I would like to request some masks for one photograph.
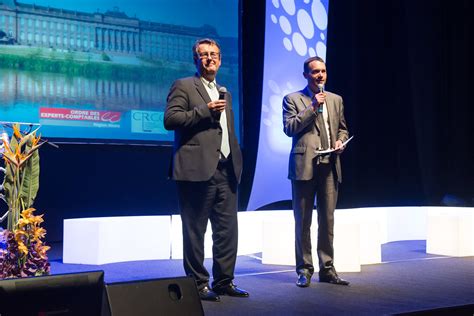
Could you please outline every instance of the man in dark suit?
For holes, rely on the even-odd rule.
[[[217,42],[211,39],[202,39],[197,41],[193,47],[193,56],[197,71],[196,76],[180,79],[174,82],[169,92],[164,119],[165,128],[175,132],[172,174],[172,178],[176,180],[183,233],[184,268],[187,275],[191,275],[195,278],[201,299],[212,301],[220,301],[219,295],[245,297],[249,296],[247,291],[237,288],[233,283],[238,241],[237,210],[237,188],[242,173],[242,156],[235,132],[231,95],[218,86],[215,79],[221,63],[220,47]],[[211,223],[213,243],[213,276],[212,289],[209,288],[209,273],[204,266],[204,237],[209,219]]]
[[[342,285],[350,284],[337,275],[333,262],[333,245],[334,213],[337,201],[338,186],[342,179],[339,154],[344,150],[343,144],[348,138],[348,131],[344,115],[343,99],[338,95],[323,90],[327,77],[325,62],[319,57],[311,57],[305,61],[303,75],[307,81],[307,86],[302,90],[285,96],[283,102],[283,117],[284,131],[287,136],[292,137],[292,147],[289,160],[289,170],[288,177],[292,183],[292,197],[295,222],[295,241],[296,271],[298,275],[297,286],[302,287],[308,287],[314,271],[312,258],[310,230],[315,199],[317,195],[318,229],[318,239],[317,250],[319,261],[319,281]],[[326,154],[320,154],[316,151],[326,150],[332,148],[336,150],[332,153]]]

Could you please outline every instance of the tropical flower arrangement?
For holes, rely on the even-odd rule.
[[[18,124],[13,124],[13,134],[10,141],[6,134],[2,134],[2,145],[5,168],[0,168],[4,175],[0,198],[5,201],[8,207],[7,213],[0,218],[2,220],[8,218],[7,230],[0,230],[0,278],[10,278],[45,275],[50,273],[50,266],[46,252],[50,249],[43,241],[47,231],[40,226],[43,222],[43,215],[34,215],[35,210],[32,206],[39,188],[39,154],[38,149],[45,143],[40,136],[36,136],[37,129],[31,132],[22,133]]]

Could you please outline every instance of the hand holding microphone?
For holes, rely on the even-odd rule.
[[[225,96],[227,92],[227,89],[226,88],[222,86],[222,88],[221,86],[218,90],[219,94],[219,100],[225,100]]]
[[[226,103],[225,96],[227,92],[227,89],[224,87],[220,87],[218,91],[219,91],[219,99],[215,101],[210,101],[212,102],[208,103],[208,108],[218,116],[220,116],[220,113],[223,112],[226,106]]]
[[[323,111],[323,105],[325,101],[326,97],[326,93],[324,91],[324,84],[320,83],[318,85],[319,93],[318,93],[314,95],[313,104],[313,108],[315,112],[322,113]]]

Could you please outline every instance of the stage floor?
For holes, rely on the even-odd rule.
[[[296,275],[292,266],[267,265],[261,264],[260,254],[238,256],[235,283],[250,292],[250,298],[222,297],[221,302],[202,302],[206,315],[320,315],[359,314],[384,315],[457,306],[464,306],[461,311],[472,316],[474,312],[474,257],[449,257],[426,254],[426,241],[422,240],[393,242],[382,245],[382,264],[362,265],[362,272],[339,274],[352,283],[349,287],[318,283],[316,276],[309,288],[299,288],[295,286]],[[53,244],[49,253],[52,274],[71,273],[98,270],[104,270],[106,283],[163,278],[170,278],[184,275],[181,260],[168,260],[140,261],[99,265],[62,264],[62,244]],[[206,265],[211,272],[211,259],[206,259]],[[452,309],[446,312],[451,315],[457,311]]]

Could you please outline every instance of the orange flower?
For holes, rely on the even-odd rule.
[[[18,221],[18,228],[22,229],[23,228],[28,225],[32,223],[31,222],[29,219],[25,218],[20,218]]]
[[[28,219],[33,216],[32,215],[35,210],[35,208],[30,208],[23,210],[21,213],[21,217],[25,218],[23,219]]]
[[[37,137],[33,137],[32,146],[33,147],[35,147],[39,142],[41,138],[41,135]]]
[[[38,227],[33,230],[33,239],[36,241],[41,242],[40,239],[45,237],[46,233],[46,231],[45,229],[41,227]]]
[[[44,222],[43,216],[45,215],[43,214],[42,214],[38,216],[32,216],[30,219],[31,222],[36,226]]]
[[[15,158],[18,164],[19,164],[24,156],[21,151],[21,146],[17,146],[15,152]]]
[[[28,232],[24,230],[20,229],[15,229],[14,232],[15,239],[17,242],[21,242],[23,241],[23,237],[26,237],[27,240],[28,236]]]
[[[21,139],[22,137],[20,130],[20,125],[18,124],[14,124],[13,127],[14,136],[18,139]]]
[[[18,250],[25,255],[29,254],[28,253],[28,249],[25,244],[21,241],[19,241],[18,244]]]
[[[37,252],[41,259],[47,259],[47,257],[46,253],[50,248],[49,246],[37,245],[36,244],[35,251]]]
[[[17,166],[18,166],[18,164],[15,158],[15,154],[13,152],[11,147],[9,143],[5,142],[5,140],[3,140],[4,145],[5,149],[4,154],[3,152],[3,157],[6,163],[10,162]]]

